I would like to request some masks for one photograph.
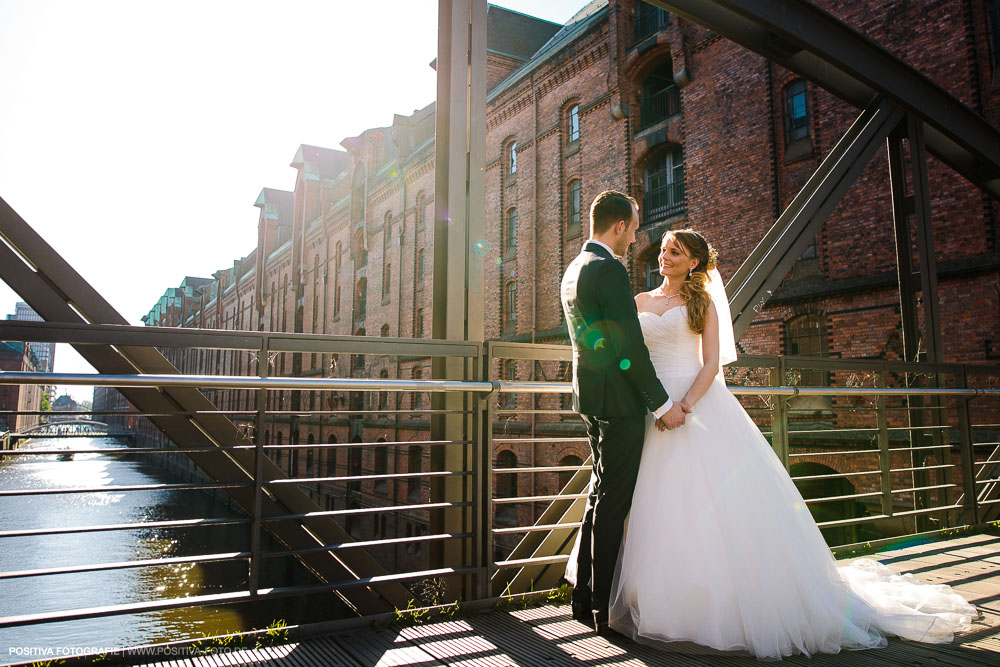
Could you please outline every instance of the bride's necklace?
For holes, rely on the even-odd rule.
[[[668,305],[672,298],[679,297],[681,292],[671,293],[673,294],[668,294],[663,291],[662,287],[658,287],[653,290],[653,294],[658,294],[666,298]]]

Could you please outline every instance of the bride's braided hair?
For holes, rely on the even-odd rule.
[[[692,229],[666,231],[663,238],[671,238],[693,259],[698,260],[698,264],[681,286],[680,293],[687,305],[689,326],[692,331],[700,335],[704,332],[708,309],[713,304],[706,285],[709,281],[708,272],[715,268],[717,263],[717,253],[699,232]]]

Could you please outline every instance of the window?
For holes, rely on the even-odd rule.
[[[512,381],[516,380],[516,372],[517,368],[515,360],[507,360],[503,362],[503,379],[507,381]],[[512,408],[516,407],[516,395],[513,393],[504,393],[500,395],[500,403],[503,408]]]
[[[359,253],[357,263],[358,268],[366,267],[368,259],[368,253],[367,249],[362,249]]]
[[[786,322],[786,347],[788,355],[803,356],[826,356],[826,344],[821,315],[815,314],[807,314],[795,318]],[[799,385],[804,386],[824,386],[826,382],[826,373],[821,370],[802,370]]]
[[[509,175],[515,175],[517,171],[517,151],[516,153],[517,143],[512,141],[509,148]]]
[[[496,473],[494,477],[494,498],[512,498],[518,496],[518,477],[516,473]],[[497,506],[496,517],[497,522],[507,525],[517,525],[517,512],[514,504],[505,503]],[[498,454],[494,465],[496,469],[515,469],[519,466],[517,457],[511,450],[505,450]]]
[[[390,258],[391,246],[390,242],[392,231],[392,212],[387,212],[385,218],[383,228],[383,247],[382,260],[383,264],[382,287],[382,294],[383,300],[389,296],[391,281],[391,265]]]
[[[574,104],[569,110],[568,117],[568,140],[572,142],[580,140],[579,110],[579,105]]]
[[[313,289],[312,312],[312,332],[316,334],[318,327],[321,293],[320,288],[320,258],[318,254],[314,257],[313,278]]]
[[[645,2],[641,1],[637,3],[636,14],[636,21],[635,40],[638,41],[645,37],[654,33],[669,23],[669,14],[664,10],[653,6]]]
[[[417,253],[416,258],[416,278],[418,282],[418,288],[422,287],[419,283],[424,280],[424,249],[420,248]]]
[[[577,179],[570,182],[568,187],[567,200],[567,216],[568,222],[567,231],[568,235],[573,235],[581,233],[581,181]]]
[[[388,400],[389,392],[384,390],[378,392],[377,406],[380,411],[388,409]],[[384,369],[379,372],[379,378],[383,380],[388,380],[388,371]]]
[[[641,89],[640,128],[647,128],[680,112],[680,98],[679,89],[674,82],[671,62],[666,60],[644,80]]]
[[[391,264],[387,262],[383,267],[383,274],[382,297],[387,299],[389,296],[389,289],[391,281]]]
[[[348,449],[348,472],[351,477],[360,476],[362,472],[362,453],[359,447],[353,446]],[[355,491],[360,490],[360,482],[355,481],[349,483],[349,490]],[[351,443],[361,443],[361,439],[358,435],[351,439]]]
[[[515,206],[507,211],[506,222],[504,229],[504,248],[508,254],[512,252],[516,249],[517,227],[517,210]]]
[[[422,448],[418,445],[411,445],[408,450],[407,461],[407,473],[420,473],[422,470]],[[408,478],[407,484],[407,499],[411,501],[420,501],[420,478],[415,476]]]
[[[809,137],[809,119],[807,86],[804,80],[799,79],[788,85],[785,90],[785,114],[786,146],[795,141]]]
[[[568,455],[559,460],[559,466],[565,467],[570,466],[579,466],[583,465],[583,460],[579,457],[575,455]],[[573,471],[563,471],[559,473],[559,480],[558,484],[560,492],[566,485],[576,472]]]
[[[387,324],[383,324],[380,330],[380,336],[383,337],[388,337],[390,332],[389,325]]]
[[[501,473],[497,475],[498,480],[494,487],[497,491],[497,497],[504,498],[518,497],[518,482],[516,473]],[[518,460],[516,455],[510,450],[506,450],[499,453],[496,460],[495,467],[499,469],[516,469],[518,466]]]
[[[355,317],[360,320],[365,318],[366,314],[367,290],[367,278],[361,278],[357,284]]]
[[[512,280],[507,284],[504,314],[504,323],[506,329],[512,329],[516,327],[516,310],[517,288],[516,280]]]
[[[412,392],[411,399],[412,410],[418,411],[422,409],[422,392]],[[415,380],[422,380],[422,368],[417,367],[412,370],[412,378]]]
[[[650,161],[644,172],[644,200],[643,204],[644,220],[648,222],[666,217],[684,211],[684,185],[682,152],[679,147],[661,152]]]
[[[341,299],[340,286],[341,257],[342,253],[342,245],[339,241],[336,245],[334,265],[335,263],[335,273],[334,280],[335,284],[334,295],[334,316],[339,318],[340,310],[340,303]],[[273,283],[272,285],[272,292],[273,290]]]
[[[662,285],[663,279],[659,271],[659,251],[654,251],[646,262],[646,289],[651,290]]]
[[[378,475],[384,475],[388,473],[389,455],[389,450],[385,437],[379,437],[377,440],[375,455],[375,468],[374,473]],[[384,494],[387,490],[387,480],[381,479],[375,481],[375,490]]]
[[[414,338],[422,338],[424,334],[424,308],[419,308],[416,313],[415,325],[414,330]]]

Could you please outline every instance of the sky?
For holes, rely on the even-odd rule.
[[[131,323],[137,325],[167,288],[178,286],[186,275],[207,277],[253,250],[259,210],[253,205],[262,187],[293,190],[295,172],[289,165],[300,143],[339,149],[341,140],[390,123],[395,113],[407,115],[435,100],[436,80],[429,63],[437,56],[437,2],[433,0],[286,0],[282,2],[247,0],[120,0],[0,0],[0,196]],[[495,5],[565,24],[588,0],[496,0]],[[95,372],[70,346],[57,346],[55,372],[88,373]],[[0,280],[0,319],[12,312],[19,297]],[[92,398],[91,387],[60,387],[78,400]]]

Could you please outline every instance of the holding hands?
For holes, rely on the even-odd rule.
[[[660,431],[671,430],[681,426],[685,423],[685,415],[692,413],[692,408],[686,403],[682,401],[675,401],[672,407],[664,414],[656,420],[656,426]]]

